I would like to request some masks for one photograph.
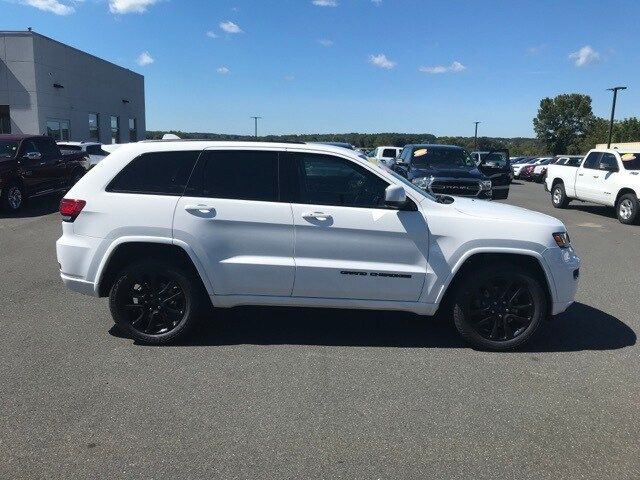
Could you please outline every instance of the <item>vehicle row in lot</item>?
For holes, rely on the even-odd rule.
[[[552,204],[557,208],[565,208],[573,200],[580,200],[608,206],[615,208],[619,221],[626,224],[632,224],[640,222],[640,205],[638,199],[640,192],[640,151],[636,150],[608,149],[594,149],[587,154],[582,162],[577,168],[564,164],[549,165],[545,183],[545,189],[551,192]]]
[[[89,158],[89,169],[92,168],[107,156],[110,152],[104,150],[103,145],[97,142],[84,141],[80,142],[64,141],[66,142],[56,142],[62,152],[82,152],[87,154]]]
[[[243,305],[276,305],[396,310],[452,316],[459,333],[475,346],[494,349],[511,349],[527,341],[546,317],[560,313],[573,302],[581,262],[571,246],[565,226],[555,218],[503,204],[445,195],[433,196],[392,170],[377,166],[346,149],[324,145],[187,141],[137,143],[123,146],[85,175],[62,199],[63,233],[56,245],[63,282],[72,290],[95,296],[108,296],[115,323],[137,340],[161,344],[175,339],[192,327],[201,308]]]
[[[0,139],[0,202],[4,208],[10,212],[15,212],[19,210],[27,198],[66,190],[76,183],[84,174],[89,167],[89,158],[86,153],[62,151],[50,137],[35,135],[21,135],[1,134]]]

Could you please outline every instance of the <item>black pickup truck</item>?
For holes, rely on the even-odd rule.
[[[1,134],[0,139],[0,205],[11,212],[19,211],[26,199],[32,197],[69,189],[84,175],[89,164],[88,156],[83,153],[62,153],[54,140],[46,136]]]
[[[492,159],[499,155],[505,158],[504,165],[496,165],[492,162],[478,161],[464,149],[457,146],[424,144],[426,145],[406,145],[392,169],[409,180],[415,185],[435,195],[454,195],[472,197],[483,199],[503,199],[508,197],[510,179],[509,174],[511,170],[508,164],[509,155],[507,151],[493,152],[486,157]]]

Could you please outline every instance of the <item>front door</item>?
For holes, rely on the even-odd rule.
[[[235,150],[211,150],[203,151],[185,194],[178,202],[174,218],[174,238],[191,245],[206,270],[216,295],[252,295],[291,296],[295,271],[293,256],[294,236],[291,206],[288,201],[281,201],[278,178],[279,170],[279,155],[277,151]]]
[[[45,158],[33,139],[26,139],[21,144],[20,150],[18,154],[18,158],[19,166],[25,187],[29,195],[35,194],[48,188],[51,181],[50,174],[48,171]]]
[[[582,200],[588,200],[599,201],[601,198],[601,178],[606,172],[599,170],[599,165],[602,154],[601,152],[592,152],[584,160],[582,167],[578,168],[576,176],[575,188],[577,197]]]
[[[288,158],[297,184],[292,205],[295,228],[295,251],[296,275],[293,296],[302,297],[397,301],[418,301],[425,280],[428,251],[428,231],[425,219],[419,211],[400,211],[384,206],[384,192],[389,183],[375,173],[352,161],[329,155],[291,152]]]

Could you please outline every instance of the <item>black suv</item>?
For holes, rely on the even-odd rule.
[[[510,179],[507,175],[505,182],[498,170],[508,169],[510,171],[508,151],[504,150],[492,152],[486,157],[494,159],[499,153],[504,159],[505,167],[501,163],[498,167],[493,161],[487,163],[479,162],[463,148],[457,146],[424,144],[426,145],[406,145],[393,168],[395,172],[405,177],[415,185],[435,195],[442,194],[481,198],[486,199],[496,198],[500,199],[507,198]]]

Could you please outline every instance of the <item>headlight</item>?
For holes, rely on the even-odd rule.
[[[416,178],[412,179],[412,183],[419,188],[426,190],[429,188],[434,179],[434,177],[418,177],[420,178]]]
[[[491,180],[483,180],[479,182],[480,189],[483,190],[489,190],[492,188],[492,184]]]
[[[552,234],[555,241],[559,248],[568,248],[571,244],[569,236],[567,232],[558,232]]]

